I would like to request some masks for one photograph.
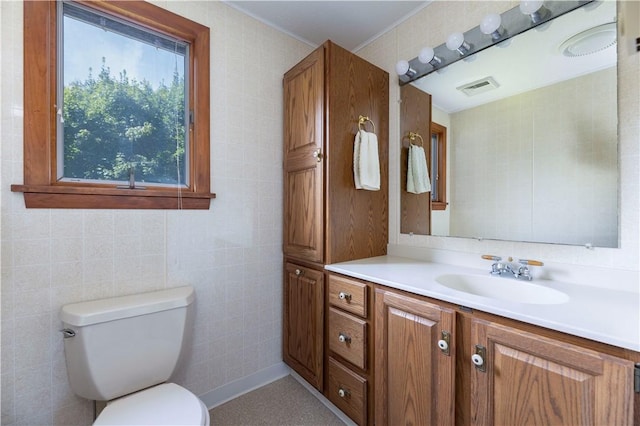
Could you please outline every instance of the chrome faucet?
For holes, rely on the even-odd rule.
[[[532,281],[532,277],[529,266],[544,266],[543,262],[535,260],[523,259],[519,259],[517,263],[513,263],[513,258],[509,257],[507,262],[502,262],[502,258],[498,256],[484,255],[481,258],[494,261],[492,265],[490,273],[493,275],[497,275],[501,276],[505,275],[512,276],[517,279]]]

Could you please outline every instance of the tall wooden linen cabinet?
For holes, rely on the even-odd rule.
[[[325,348],[328,326],[328,279],[323,265],[386,254],[388,239],[388,152],[389,74],[328,40],[284,75],[284,222],[283,251],[284,255],[283,356],[285,362],[322,393],[330,383],[324,372],[329,366],[329,348]],[[359,127],[377,135],[380,170],[380,189],[376,191],[356,189],[353,172],[354,140]],[[369,369],[350,365],[346,360],[340,368],[353,369],[366,380]],[[365,288],[364,298],[372,298],[372,289]],[[371,320],[365,315],[358,320],[366,324]],[[368,121],[359,124],[359,116],[368,117]],[[364,333],[373,333],[370,326]]]

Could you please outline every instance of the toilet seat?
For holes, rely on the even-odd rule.
[[[95,421],[94,425],[199,425],[209,426],[209,414],[206,407],[199,398],[186,389],[173,383],[165,383],[110,401]]]

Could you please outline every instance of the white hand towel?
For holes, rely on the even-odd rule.
[[[407,180],[407,191],[411,193],[419,194],[431,191],[431,186],[424,148],[413,144],[410,144],[408,155]]]
[[[376,134],[360,130],[360,143],[358,160],[359,164],[357,168],[359,172],[359,182],[356,179],[356,188],[374,191],[380,190],[380,170],[378,150],[378,142]],[[358,183],[360,184],[360,188],[358,188]]]
[[[356,134],[354,142],[353,168],[354,174],[354,180],[356,189],[363,189],[361,182],[360,177],[360,165],[361,147],[363,135],[364,132],[364,137],[367,137],[365,131],[359,130]]]

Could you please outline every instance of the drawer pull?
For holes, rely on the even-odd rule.
[[[339,333],[338,340],[342,343],[350,343],[352,338],[342,333]]]
[[[341,300],[345,300],[348,302],[350,301],[352,297],[351,294],[344,292],[340,292],[339,295],[339,299]]]
[[[338,395],[342,398],[344,398],[350,396],[350,392],[349,391],[342,388],[341,387],[338,391]]]

